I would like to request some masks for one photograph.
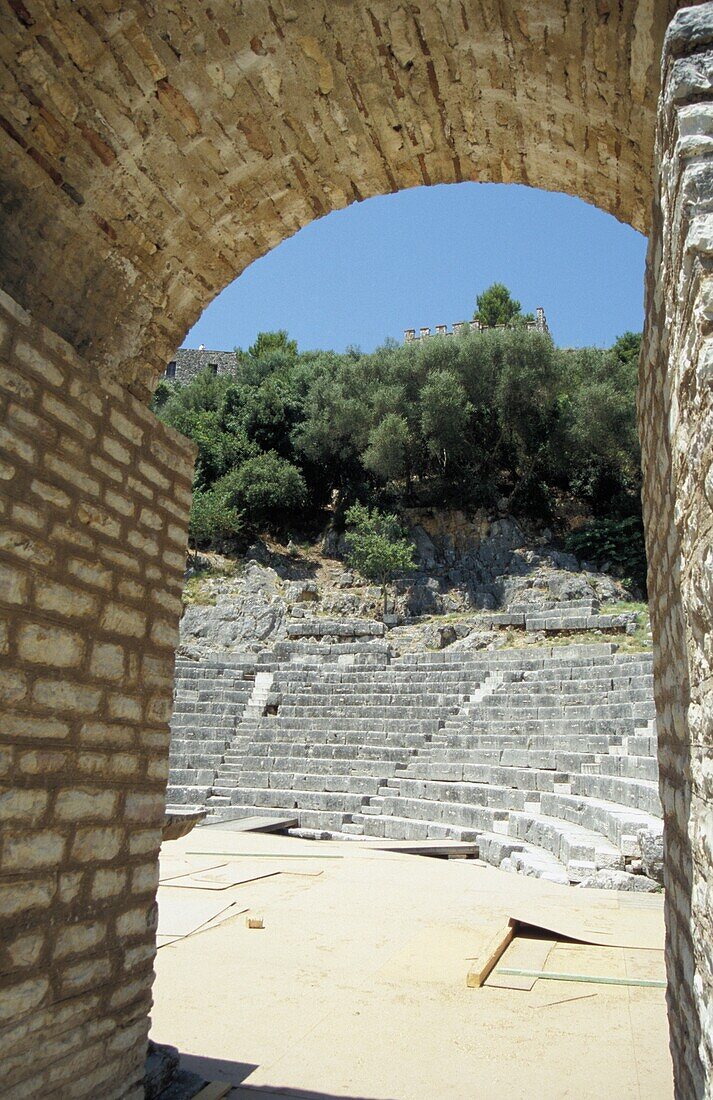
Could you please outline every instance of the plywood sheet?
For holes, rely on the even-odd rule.
[[[157,949],[159,949],[184,938],[181,936],[173,936],[157,934],[156,941]]]
[[[273,876],[280,873],[281,869],[277,864],[254,861],[240,861],[239,863],[229,862],[212,869],[201,871],[170,880],[170,886],[177,889],[195,889],[211,891],[221,891],[248,882]]]
[[[479,847],[477,843],[433,839],[433,840],[410,841],[406,840],[377,840],[368,842],[368,847],[372,849],[409,854],[455,858],[464,858],[478,855]],[[360,847],[367,847],[366,843],[360,843]]]
[[[177,878],[217,868],[223,866],[226,860],[208,857],[195,857],[187,858],[179,856],[166,855],[162,852],[159,858],[159,882],[170,881]]]
[[[541,971],[556,943],[554,939],[540,937],[516,936],[500,959],[494,970],[489,974],[484,983],[487,988],[491,987],[529,991],[534,987],[537,978],[531,975],[509,975],[500,973],[501,968]]]
[[[600,904],[587,892],[586,901],[572,898],[572,891],[561,903],[554,899],[544,899],[520,904],[510,910],[511,919],[519,925],[532,927],[551,933],[555,939],[566,939],[602,946],[662,949],[664,945],[664,929],[663,906],[652,908],[623,907]]]
[[[173,936],[180,937],[189,935],[223,912],[233,907],[239,912],[237,900],[218,896],[205,891],[179,889],[168,885],[160,886],[157,893],[158,909],[158,921],[157,934],[161,936]]]
[[[222,820],[201,826],[201,830],[206,829],[216,829],[231,832],[276,832],[298,827],[298,821],[297,817],[274,817],[253,816],[228,820]]]

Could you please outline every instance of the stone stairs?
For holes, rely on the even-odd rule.
[[[179,658],[176,663],[174,701],[174,710],[171,722],[171,740],[169,758],[169,779],[166,798],[168,805],[206,805],[216,774],[233,739],[254,688],[255,664],[251,661],[227,663],[216,660],[197,663]]]
[[[197,771],[191,790],[201,789],[212,817],[288,812],[298,818],[300,835],[325,837],[450,838],[478,841],[484,859],[527,874],[543,875],[554,881],[578,882],[599,869],[640,869],[640,831],[661,832],[650,654],[617,654],[615,646],[604,644],[472,653],[410,654],[392,661],[319,660],[309,655],[252,671],[251,693],[239,702],[225,696],[225,685],[209,699],[204,691],[186,702],[207,705],[204,728],[210,739],[209,761]],[[232,709],[221,716],[224,701]]]

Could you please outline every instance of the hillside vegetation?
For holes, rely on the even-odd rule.
[[[159,417],[195,441],[198,450],[191,532],[193,546],[205,548],[260,531],[297,536],[318,531],[329,517],[339,527],[348,508],[356,501],[394,511],[415,506],[496,507],[520,518],[547,526],[581,558],[608,563],[642,589],[645,573],[640,507],[640,464],[635,419],[635,399],[639,337],[628,332],[610,349],[557,349],[546,334],[525,329],[514,316],[513,326],[398,345],[390,341],[372,353],[317,351],[301,352],[285,332],[263,333],[247,351],[236,350],[235,374],[216,376],[207,371],[187,385],[161,382],[153,402]]]

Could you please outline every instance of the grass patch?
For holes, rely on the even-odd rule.
[[[228,579],[238,577],[244,570],[244,563],[225,558],[206,562],[206,558],[199,558],[198,571],[185,581],[182,595],[183,605],[215,606],[217,597],[207,584],[208,581],[219,578]]]
[[[183,602],[185,606],[192,605],[211,606],[215,606],[216,602],[216,596],[205,589],[203,577],[195,576],[190,578],[185,582],[182,597]]]
[[[613,601],[602,605],[600,613],[605,614],[619,614],[629,612],[648,615],[648,603],[641,601]]]
[[[533,634],[507,631],[505,649],[565,647],[575,645],[593,645],[611,643],[616,644],[620,653],[639,653],[651,651],[651,639],[647,636],[645,627],[640,627],[635,635],[628,635],[624,632],[610,633],[591,631],[577,631],[569,633],[563,632],[546,636],[536,640]]]

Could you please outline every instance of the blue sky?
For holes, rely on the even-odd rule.
[[[182,346],[226,350],[250,345],[258,332],[286,328],[302,350],[325,347],[340,351],[353,344],[368,352],[390,336],[401,341],[404,329],[471,318],[477,294],[494,281],[504,282],[528,312],[543,305],[556,343],[562,346],[609,345],[626,329],[640,331],[643,321],[643,278],[646,238],[581,200],[520,186],[465,183],[418,188],[354,204],[312,223],[254,263],[210,304]]]

